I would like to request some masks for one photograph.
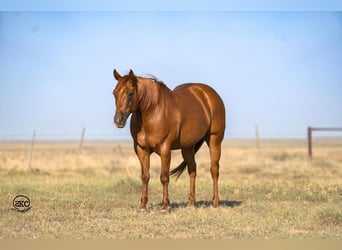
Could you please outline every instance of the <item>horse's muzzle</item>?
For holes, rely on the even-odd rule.
[[[116,113],[114,117],[114,122],[117,128],[121,128],[125,127],[127,119],[129,114],[126,114],[122,112],[118,112],[120,113]]]

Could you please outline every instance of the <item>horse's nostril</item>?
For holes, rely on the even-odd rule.
[[[114,122],[118,128],[123,128],[125,126],[127,118],[128,115],[121,111],[119,111],[115,114],[114,118]]]

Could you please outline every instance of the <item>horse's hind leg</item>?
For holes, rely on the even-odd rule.
[[[218,207],[219,203],[218,187],[219,169],[219,162],[221,155],[221,143],[223,139],[223,135],[211,134],[208,139],[207,141],[209,148],[211,163],[211,169],[210,167],[211,174],[213,181],[213,197],[212,201],[213,203],[213,207]]]
[[[190,189],[188,201],[187,205],[190,206],[194,206],[195,204],[195,191],[196,171],[196,163],[194,157],[195,152],[194,151],[194,147],[189,147],[191,148],[184,148],[181,150],[183,158],[188,167],[188,171],[190,178]]]

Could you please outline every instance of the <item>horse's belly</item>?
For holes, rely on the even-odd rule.
[[[209,127],[209,125],[204,122],[192,122],[182,127],[182,128],[180,132],[180,148],[187,147],[194,145],[199,141],[205,137],[208,131]]]
[[[179,134],[179,148],[189,147],[195,145],[199,141],[205,137],[208,132],[210,124],[210,121],[206,114],[206,111],[199,105],[194,106],[190,109],[183,110],[182,115],[182,120],[180,125]]]

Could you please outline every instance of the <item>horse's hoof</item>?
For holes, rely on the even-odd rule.
[[[194,209],[195,208],[195,204],[189,203],[186,205],[186,208],[190,209]]]
[[[164,214],[169,212],[169,208],[167,207],[165,208],[161,208],[160,211],[159,209],[160,213]]]
[[[137,212],[142,213],[146,213],[147,211],[147,209],[145,208],[140,208],[140,206],[137,210]]]
[[[212,203],[212,207],[214,208],[218,208],[219,206],[219,200],[217,199],[218,200],[214,199],[213,199]]]
[[[216,206],[212,205],[209,207],[215,211],[216,210],[218,210],[219,206],[217,204]]]

